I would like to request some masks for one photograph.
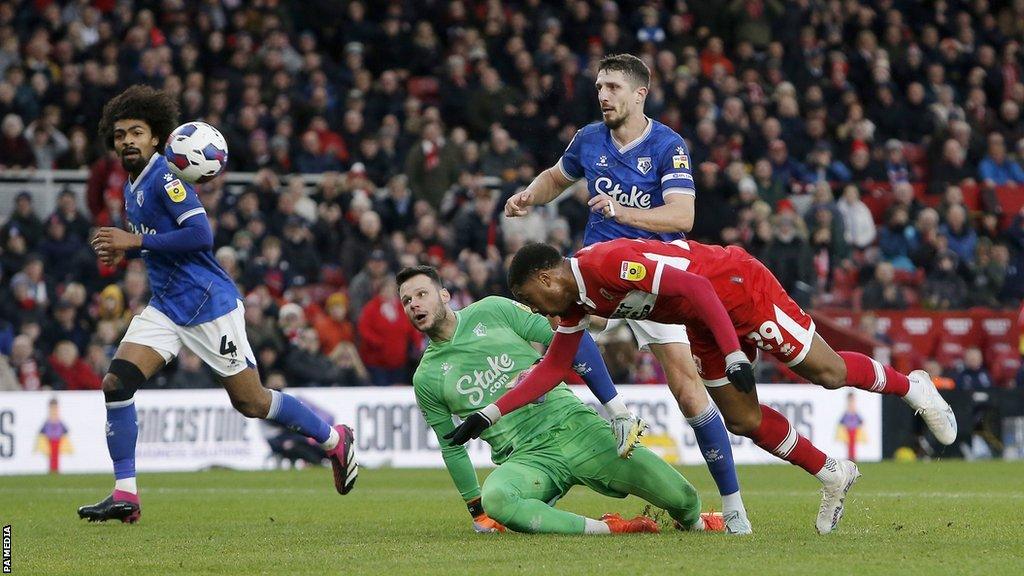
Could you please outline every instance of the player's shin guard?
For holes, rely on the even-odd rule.
[[[908,377],[900,373],[890,366],[884,365],[869,357],[860,353],[844,351],[838,353],[845,363],[847,375],[846,381],[848,386],[882,394],[906,395],[910,385]]]
[[[332,430],[330,425],[297,399],[289,395],[271,389],[271,405],[266,419],[276,422],[297,432],[313,439],[322,445],[332,436]],[[323,446],[328,450],[334,446]]]
[[[724,496],[738,492],[739,488],[729,436],[720,414],[715,405],[709,402],[705,410],[699,415],[686,419],[687,423],[693,428],[698,445],[717,486],[720,494]]]
[[[762,416],[761,424],[750,437],[759,447],[776,456],[802,468],[815,476],[823,467],[827,457],[808,440],[797,433],[785,416],[768,406],[761,404],[760,408]]]

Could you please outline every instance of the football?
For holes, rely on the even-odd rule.
[[[224,137],[215,127],[202,122],[188,122],[178,127],[170,134],[165,147],[165,157],[172,171],[183,179],[191,183],[201,183],[211,180],[223,172],[228,160],[228,148]]]

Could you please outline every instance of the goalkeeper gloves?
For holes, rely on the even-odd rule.
[[[486,428],[497,422],[501,415],[500,411],[495,404],[490,404],[478,412],[471,414],[465,418],[461,424],[447,434],[445,434],[443,438],[451,441],[449,445],[462,445],[472,439],[478,438]]]
[[[754,390],[756,384],[751,363],[745,354],[741,351],[736,351],[727,355],[725,359],[726,365],[726,374],[728,381],[732,384],[740,391],[744,393],[749,393]]]
[[[506,527],[489,517],[484,510],[482,506],[480,497],[477,497],[467,502],[467,506],[473,519],[474,530],[479,533],[506,532]]]

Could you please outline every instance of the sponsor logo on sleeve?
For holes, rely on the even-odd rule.
[[[620,278],[629,281],[639,281],[645,278],[647,273],[646,267],[642,263],[629,261],[622,261],[620,272]]]
[[[690,165],[688,156],[684,152],[676,155],[672,156],[672,161],[673,169],[690,169]]]
[[[179,179],[175,179],[164,185],[166,191],[169,197],[173,202],[178,203],[182,202],[186,198],[187,194],[186,188]]]

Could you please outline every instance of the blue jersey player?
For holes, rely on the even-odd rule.
[[[78,508],[79,516],[93,522],[115,519],[134,524],[142,514],[135,474],[135,451],[138,429],[134,397],[136,390],[186,346],[218,375],[235,408],[248,417],[268,419],[295,430],[317,441],[326,450],[333,467],[336,490],[343,494],[351,490],[357,474],[352,431],[346,425],[331,426],[292,396],[263,388],[257,371],[255,359],[246,337],[243,305],[236,287],[211,254],[212,234],[203,205],[192,187],[172,173],[158,149],[177,124],[178,109],[174,100],[164,93],[145,86],[132,86],[106,104],[98,130],[105,143],[116,151],[130,177],[123,188],[129,231],[101,227],[91,244],[101,260],[110,265],[122,260],[127,252],[140,251],[148,271],[152,298],[142,313],[133,318],[102,382],[106,405],[106,439],[115,474],[115,486],[111,495],[98,503]]]
[[[583,240],[586,245],[618,238],[659,239],[669,241],[682,238],[693,227],[695,190],[686,143],[675,131],[643,114],[651,73],[642,59],[622,53],[601,60],[595,85],[603,119],[579,130],[556,165],[542,172],[527,188],[511,197],[504,208],[508,217],[524,216],[531,206],[548,204],[576,181],[585,179],[589,191],[591,212]],[[663,366],[670,387],[695,436],[723,498],[723,514],[729,534],[748,534],[752,531],[741,498],[726,427],[700,382],[684,327],[643,320],[610,320],[608,329],[623,321],[629,325],[642,349],[649,349]],[[646,425],[629,413],[613,415],[613,429],[618,434],[628,432],[631,438]]]

